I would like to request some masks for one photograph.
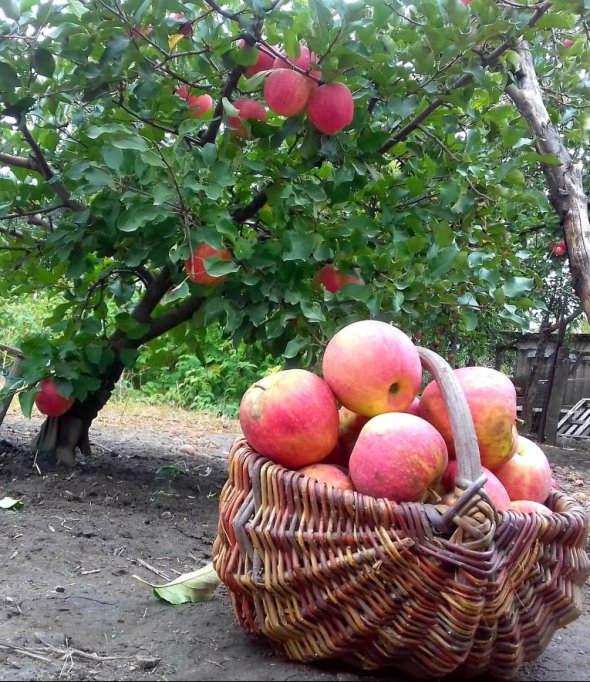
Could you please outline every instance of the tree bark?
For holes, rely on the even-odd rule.
[[[544,101],[527,41],[520,41],[516,48],[520,58],[520,68],[515,74],[516,82],[506,87],[507,93],[526,122],[534,139],[537,151],[541,154],[549,154],[555,156],[562,163],[558,166],[542,162],[541,166],[548,183],[550,201],[558,216],[564,231],[574,290],[580,299],[586,317],[590,322],[590,222],[588,212],[588,199],[584,193],[582,164],[573,164],[571,156],[565,147],[561,136],[556,126],[552,123]]]

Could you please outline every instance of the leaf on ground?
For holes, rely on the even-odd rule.
[[[170,582],[160,585],[156,585],[149,582],[136,575],[131,576],[142,583],[152,588],[156,597],[171,604],[193,603],[205,600],[212,596],[215,591],[220,584],[220,580],[211,562],[205,566],[196,571],[182,575]]]
[[[18,510],[22,508],[25,504],[20,500],[14,499],[9,497],[5,497],[0,500],[0,509],[11,510]]]

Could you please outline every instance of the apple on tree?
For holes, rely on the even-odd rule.
[[[216,276],[210,275],[206,270],[204,261],[208,258],[215,256],[223,260],[228,261],[232,260],[232,254],[227,248],[217,249],[204,242],[201,242],[191,256],[185,262],[185,270],[189,279],[196,283],[208,286],[214,286],[219,284],[226,279],[226,275]]]
[[[273,68],[273,64],[275,60],[274,56],[262,50],[258,49],[257,52],[257,61],[252,65],[246,67],[244,74],[246,78],[250,78],[259,72],[269,70]],[[246,46],[245,40],[241,40],[239,44],[240,49],[244,49]]]
[[[34,401],[37,408],[41,413],[51,417],[58,417],[63,415],[71,408],[75,401],[75,397],[65,397],[60,394],[55,383],[52,379],[45,379],[40,382],[39,386],[40,390],[36,395]]]
[[[322,361],[323,376],[341,404],[357,414],[371,417],[386,412],[398,411],[402,412],[408,408],[420,389],[422,380],[422,365],[416,348],[407,335],[396,327],[378,320],[362,320],[348,325],[338,331],[327,344]]]
[[[567,38],[563,40],[563,45],[566,47],[572,47],[575,43],[575,41],[571,39]]]
[[[187,96],[186,101],[190,109],[191,116],[198,119],[213,108],[213,98],[208,94],[203,94],[198,96],[190,95]]]
[[[240,99],[232,101],[232,105],[239,111],[239,116],[227,116],[227,124],[236,136],[246,139],[252,139],[251,133],[247,131],[243,123],[244,120],[256,120],[264,122],[267,121],[267,113],[265,107],[258,101],[250,99]]]
[[[359,277],[351,277],[344,274],[335,268],[333,264],[327,263],[320,269],[315,278],[316,283],[324,286],[329,292],[334,293],[345,285],[350,283],[362,286],[365,282]]]
[[[363,494],[390,499],[396,502],[422,502],[426,500],[432,487],[438,484],[448,462],[447,449],[443,438],[433,426],[418,416],[399,412],[389,412],[371,418],[361,430],[351,455],[349,465],[350,476],[356,490]]]
[[[267,77],[264,85],[263,94],[267,105],[271,111],[280,115],[290,117],[296,115],[304,110],[310,96],[310,89],[305,76],[298,72],[286,69],[278,69],[270,73]]]
[[[306,109],[308,118],[314,127],[326,135],[334,135],[351,123],[354,116],[354,102],[351,91],[345,84],[337,82],[324,84],[312,89]]]
[[[326,382],[314,373],[301,369],[292,369],[276,372],[261,379],[247,389],[242,398],[239,410],[239,421],[245,438],[256,452],[288,468],[296,469],[323,460],[336,446],[338,435],[338,406],[335,398]]]

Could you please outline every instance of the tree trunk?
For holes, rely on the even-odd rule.
[[[73,468],[76,464],[76,453],[78,448],[82,454],[91,455],[89,436],[89,429],[94,419],[110,398],[118,381],[124,371],[124,366],[119,360],[110,367],[102,378],[102,386],[98,391],[89,395],[85,401],[75,403],[70,410],[60,417],[47,417],[43,423],[39,432],[32,442],[32,448],[37,452],[55,456],[59,462]]]
[[[564,231],[574,290],[580,299],[586,317],[590,322],[590,222],[588,212],[588,200],[583,190],[582,165],[573,163],[571,156],[565,147],[558,129],[552,122],[545,104],[527,41],[520,41],[516,48],[520,58],[520,67],[515,76],[517,82],[506,87],[506,93],[512,100],[526,122],[535,141],[535,145],[539,153],[552,155],[561,161],[561,165],[540,163],[548,183],[550,201],[558,216]]]

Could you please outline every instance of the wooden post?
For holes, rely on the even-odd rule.
[[[555,445],[557,440],[557,434],[559,418],[568,379],[569,352],[566,347],[562,346],[556,351],[558,355],[556,362],[554,375],[545,415],[544,433],[540,435],[542,441],[550,445]]]
[[[5,386],[9,387],[15,384],[20,377],[20,368],[22,360],[22,354],[16,349],[9,349],[15,356],[12,366],[5,382]],[[1,426],[15,394],[17,390],[10,390],[10,391],[2,403],[0,409],[0,426]]]

